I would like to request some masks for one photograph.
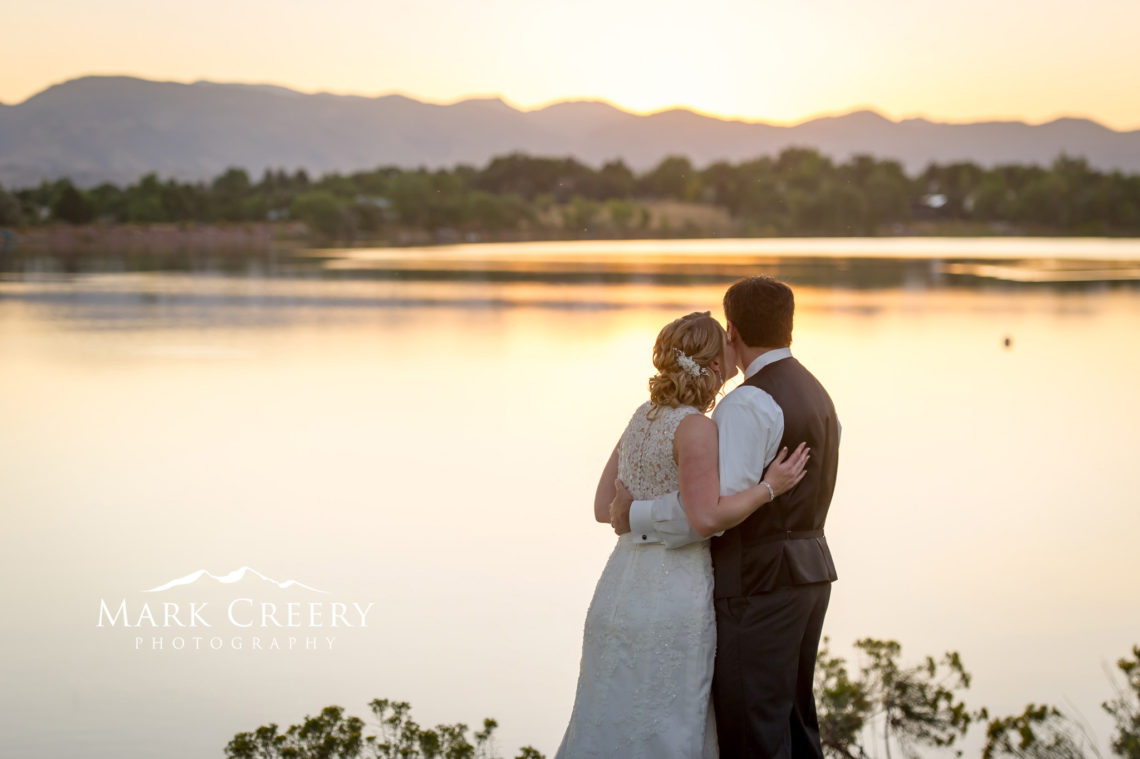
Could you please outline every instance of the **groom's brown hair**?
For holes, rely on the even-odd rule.
[[[789,286],[769,276],[754,276],[735,282],[725,293],[723,303],[726,319],[733,324],[746,346],[774,348],[786,347],[791,345],[794,308],[794,296]]]

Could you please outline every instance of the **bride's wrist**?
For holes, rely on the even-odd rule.
[[[775,500],[776,495],[775,491],[770,483],[765,480],[761,480],[760,484],[758,485],[763,486],[768,490],[769,496],[768,504]]]

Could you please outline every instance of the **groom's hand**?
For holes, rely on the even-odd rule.
[[[610,505],[610,516],[611,524],[616,534],[621,535],[630,531],[629,514],[633,499],[631,495],[620,479],[615,479],[615,495]]]

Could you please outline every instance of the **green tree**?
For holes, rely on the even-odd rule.
[[[211,197],[217,218],[227,221],[242,221],[251,218],[246,200],[251,196],[252,186],[247,172],[241,168],[231,167],[213,181],[210,190]]]
[[[1123,658],[1117,661],[1118,670],[1124,675],[1125,685],[1118,688],[1117,697],[1103,704],[1104,710],[1115,719],[1115,732],[1112,737],[1112,748],[1117,755],[1129,759],[1140,759],[1140,646],[1133,646],[1131,658]]]
[[[1113,172],[1106,180],[1107,186],[1106,191],[1109,196],[1109,221],[1117,235],[1123,231],[1135,232],[1140,229],[1140,175],[1126,176],[1119,172]]]
[[[821,740],[829,757],[848,759],[864,759],[872,747],[863,743],[864,727],[873,723],[880,726],[885,756],[890,759],[893,746],[897,746],[905,756],[914,759],[920,756],[920,749],[953,747],[967,732],[971,723],[986,716],[985,709],[971,713],[958,692],[969,688],[970,677],[956,652],[948,652],[939,661],[927,656],[921,664],[905,666],[900,663],[901,647],[897,642],[867,638],[855,643],[863,658],[857,679],[850,677],[843,659],[831,655],[827,640],[817,660],[816,683]]]
[[[844,659],[830,655],[830,639],[825,638],[817,656],[814,687],[817,703],[821,743],[827,755],[839,759],[863,759],[866,755],[861,745],[861,733],[871,715],[872,703],[862,681],[850,679]]]
[[[687,157],[673,155],[665,158],[651,171],[640,179],[640,186],[646,194],[656,198],[684,200],[694,173],[692,164]]]
[[[495,158],[472,179],[474,187],[497,194],[514,193],[531,202],[539,195],[548,193],[554,195],[558,202],[565,202],[575,194],[595,194],[596,190],[592,182],[596,174],[588,167],[571,158],[550,158],[534,157],[518,152]]]
[[[615,160],[603,165],[596,178],[596,187],[593,197],[600,200],[629,198],[634,192],[636,185],[636,177],[630,168],[621,160]]]
[[[839,165],[813,148],[788,148],[775,157],[761,157],[734,165],[721,160],[699,171],[683,156],[670,156],[638,176],[621,160],[609,161],[598,171],[569,157],[545,157],[514,153],[492,159],[484,169],[462,164],[446,170],[408,169],[387,166],[346,175],[331,173],[314,181],[303,171],[266,170],[254,185],[244,169],[230,168],[207,184],[161,181],[152,173],[121,189],[108,183],[84,192],[65,179],[8,192],[2,217],[35,224],[50,218],[80,224],[96,219],[124,222],[243,221],[285,217],[299,197],[316,190],[327,194],[318,204],[312,197],[301,202],[314,231],[325,236],[352,234],[357,228],[373,234],[402,227],[431,231],[504,232],[545,222],[548,226],[590,231],[605,206],[604,222],[623,233],[638,227],[625,204],[640,196],[710,203],[727,210],[745,234],[877,234],[889,225],[910,220],[913,208],[923,219],[1006,224],[1026,233],[1140,235],[1140,176],[1095,171],[1085,159],[1060,155],[1050,167],[1011,165],[986,168],[970,163],[932,164],[916,177],[909,177],[898,162],[860,154]],[[934,195],[945,196],[945,202],[923,208],[923,201]],[[336,199],[346,213],[331,213],[327,195]],[[648,229],[649,210],[640,208],[641,228]]]
[[[1069,722],[1054,706],[1029,704],[1021,715],[992,719],[987,726],[987,738],[981,759],[995,759],[999,757],[1011,757],[1017,759],[1085,759],[1087,743],[1079,733],[1079,728]]]
[[[126,217],[129,221],[139,223],[155,223],[173,220],[167,214],[163,206],[162,187],[156,174],[151,173],[144,176],[134,185],[127,188],[126,194]]]
[[[973,214],[976,218],[987,221],[997,221],[1009,219],[1013,208],[1014,192],[1009,186],[1003,171],[988,171],[982,178],[973,196]]]
[[[865,200],[864,226],[859,232],[871,235],[876,234],[878,227],[883,224],[906,221],[910,218],[910,209],[914,193],[912,183],[905,173],[901,164],[896,161],[882,161],[876,162],[866,157],[856,157],[857,165],[863,161],[870,161],[865,174],[860,170],[857,185]]]
[[[353,203],[352,208],[356,228],[370,234],[376,234],[383,229],[387,216],[387,211],[384,206],[371,201],[365,197]]]
[[[301,194],[294,198],[290,208],[290,217],[303,221],[322,236],[329,238],[349,238],[355,231],[354,219],[348,205],[335,195],[325,190],[313,190]]]
[[[627,232],[632,228],[635,218],[637,218],[639,206],[633,202],[618,198],[612,198],[605,202],[605,210],[610,222],[620,231]]]
[[[834,168],[830,160],[814,149],[806,148],[788,148],[781,152],[775,163],[775,171],[780,180],[789,188],[809,194],[816,193],[824,183],[832,177]]]
[[[947,652],[939,662],[928,656],[920,665],[904,667],[898,663],[902,648],[896,641],[884,641],[867,638],[854,644],[867,659],[861,669],[864,686],[870,699],[884,715],[884,741],[889,757],[891,740],[895,739],[908,757],[918,757],[917,747],[948,747],[964,736],[973,720],[985,716],[984,711],[972,714],[958,697],[958,691],[969,688],[970,676],[965,670],[957,652]]]
[[[738,211],[738,206],[743,182],[742,171],[737,167],[725,161],[720,161],[710,165],[701,172],[702,184],[710,193],[709,202],[727,208],[735,215]]]
[[[434,729],[423,729],[412,719],[408,703],[377,699],[368,705],[378,724],[378,733],[365,736],[366,721],[354,716],[347,716],[339,705],[326,707],[315,717],[308,716],[300,723],[283,731],[274,723],[235,735],[225,748],[227,759],[400,759],[491,759],[491,743],[497,724],[492,718],[484,720],[483,729],[476,731],[468,738],[469,727],[462,723],[437,725]],[[521,749],[516,759],[544,759],[543,754],[528,746]]]
[[[919,178],[919,185],[924,188],[925,194],[940,194],[946,197],[946,203],[941,212],[949,218],[960,219],[969,217],[975,190],[979,185],[984,171],[975,164],[964,162],[945,165],[930,165]]]
[[[584,234],[590,232],[601,209],[601,205],[597,201],[579,196],[574,196],[567,205],[561,209],[564,228],[575,233]]]
[[[133,194],[128,197],[126,219],[131,222],[143,224],[163,222],[167,220],[162,207],[161,198],[156,195]]]
[[[7,192],[0,185],[0,226],[19,226],[23,224],[24,218],[23,210],[17,197]]]
[[[94,205],[96,218],[118,223],[127,222],[127,197],[125,191],[110,183],[103,183],[89,191],[89,195]]]
[[[533,220],[534,216],[529,205],[517,195],[511,194],[500,196],[480,191],[474,191],[465,195],[465,225],[480,230],[495,232],[516,229],[522,224]]]
[[[74,186],[69,179],[59,180],[56,186],[55,196],[51,204],[51,214],[54,219],[76,225],[89,223],[94,217],[94,205],[86,194]]]
[[[405,172],[392,178],[388,187],[388,195],[395,218],[402,224],[412,227],[427,228],[432,221],[431,205],[434,201],[434,191],[430,177],[425,171]]]
[[[791,229],[791,214],[786,183],[782,181],[776,171],[775,162],[769,158],[762,158],[742,164],[738,167],[739,177],[738,189],[733,195],[734,200],[728,208],[733,214],[771,233],[785,233]]]
[[[1070,220],[1070,210],[1066,196],[1066,186],[1062,178],[1050,172],[1044,172],[1031,179],[1023,186],[1018,194],[1020,220],[1039,227],[1054,227],[1067,228]]]

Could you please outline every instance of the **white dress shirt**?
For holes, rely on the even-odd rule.
[[[712,418],[718,429],[720,495],[733,495],[755,485],[761,480],[765,469],[776,456],[784,430],[783,411],[768,392],[749,385],[740,385],[722,399],[713,412]],[[660,542],[672,548],[703,540],[689,525],[678,491],[652,500],[633,501],[629,518],[634,543]],[[790,348],[780,348],[765,352],[752,361],[745,371],[745,379],[750,378],[766,366],[792,355]]]

